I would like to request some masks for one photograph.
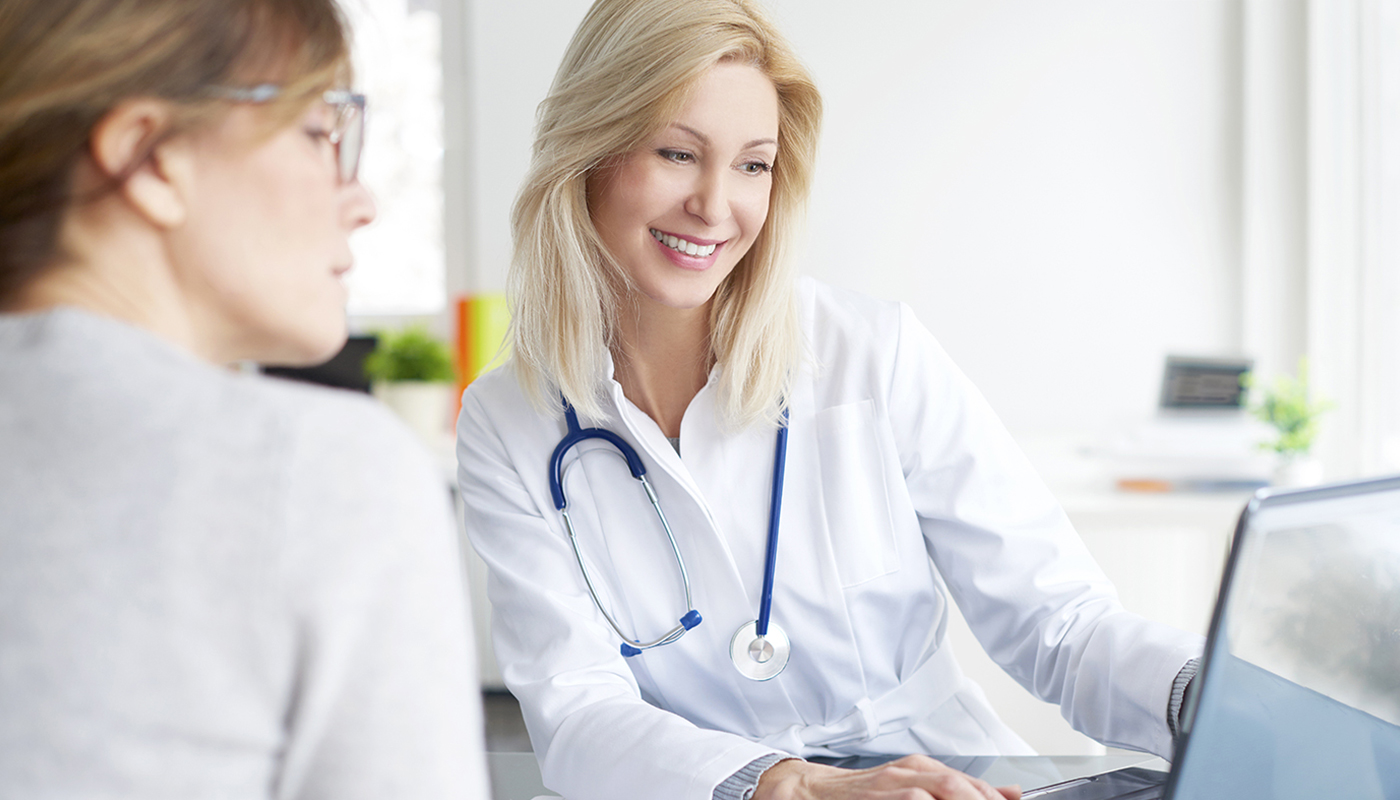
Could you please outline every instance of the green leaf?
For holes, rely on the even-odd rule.
[[[414,381],[447,383],[455,381],[456,375],[449,347],[420,325],[415,325],[398,332],[387,331],[378,333],[378,341],[375,349],[365,360],[364,367],[367,377],[375,381]]]
[[[1309,453],[1317,434],[1317,420],[1325,412],[1332,408],[1333,404],[1324,400],[1313,400],[1310,396],[1306,357],[1299,360],[1298,376],[1280,375],[1271,386],[1261,391],[1261,396],[1251,406],[1251,413],[1257,418],[1273,427],[1278,433],[1277,438],[1263,445],[1267,449],[1285,455],[1301,455]],[[1251,378],[1246,385],[1251,386],[1255,383]]]

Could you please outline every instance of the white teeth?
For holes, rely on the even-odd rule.
[[[706,257],[712,254],[718,245],[713,244],[701,246],[683,239],[651,229],[650,233],[656,240],[677,251],[691,256]]]

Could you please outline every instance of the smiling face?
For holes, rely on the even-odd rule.
[[[340,277],[351,267],[350,232],[374,219],[374,205],[359,181],[343,184],[338,181],[335,148],[326,138],[335,120],[333,108],[317,100],[294,123],[268,135],[265,129],[267,109],[247,104],[235,105],[217,126],[194,135],[193,186],[187,220],[170,238],[169,251],[205,351],[216,360],[256,359],[265,363],[308,364],[326,360],[343,345],[346,334],[346,293]]]
[[[753,244],[767,218],[777,146],[779,111],[777,93],[772,83],[757,67],[724,61],[699,78],[693,97],[677,117],[642,146],[589,182],[589,207],[593,222],[605,246],[631,278],[641,296],[635,300],[675,309],[693,309],[704,306]]]

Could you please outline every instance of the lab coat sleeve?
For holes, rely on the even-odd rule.
[[[523,410],[520,403],[492,404],[496,419],[470,389],[465,396],[458,426],[458,460],[466,529],[474,547],[488,566],[493,642],[505,683],[520,702],[545,785],[572,800],[664,797],[709,800],[716,786],[750,762],[774,751],[732,734],[700,728],[679,716],[645,702],[605,620],[594,606],[548,494],[532,494],[519,469],[536,469],[545,476],[548,456],[526,446],[518,467],[505,441],[518,441],[521,425],[555,427],[550,421]]]
[[[977,639],[996,663],[1039,699],[1058,704],[1065,719],[1076,729],[1106,744],[1151,752],[1169,758],[1173,749],[1166,716],[1174,678],[1204,648],[1202,639],[1126,612],[1065,514],[987,404],[907,306],[900,306],[899,340],[888,391],[890,419],[911,498],[920,518],[928,550]]]

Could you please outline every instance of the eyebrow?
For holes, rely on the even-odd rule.
[[[709,137],[699,131],[680,123],[672,123],[671,127],[679,129],[691,135],[707,147],[711,145],[711,141]],[[776,140],[771,138],[762,138],[748,142],[740,149],[748,149],[767,144],[777,144]]]

